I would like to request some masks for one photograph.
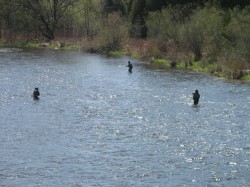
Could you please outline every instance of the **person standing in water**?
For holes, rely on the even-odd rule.
[[[128,70],[131,74],[132,72],[132,70],[133,66],[129,60],[128,62],[128,66],[126,66],[130,68]]]
[[[33,92],[33,95],[32,95],[34,99],[39,99],[40,93],[38,89],[39,88],[35,88]]]
[[[198,105],[199,101],[200,95],[198,91],[199,90],[195,90],[195,93],[193,93],[194,106]]]

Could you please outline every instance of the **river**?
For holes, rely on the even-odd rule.
[[[250,82],[232,82],[216,78],[206,74],[180,70],[153,68],[145,63],[128,57],[116,58],[108,58],[99,55],[83,54],[79,52],[47,49],[28,49],[0,48],[0,187],[57,187],[122,186],[157,187],[250,187]],[[192,94],[197,88],[201,95],[199,107],[193,107]],[[40,100],[32,100],[31,95],[35,87],[40,89]],[[126,66],[129,59],[133,65],[133,73],[129,73]]]

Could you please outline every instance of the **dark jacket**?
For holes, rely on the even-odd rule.
[[[41,93],[37,90],[34,90],[33,95],[34,98],[39,98],[40,94]]]
[[[200,95],[197,89],[194,94],[193,92],[193,95],[194,105],[197,105],[199,101]]]
[[[129,62],[127,67],[129,67],[129,72],[131,72],[133,67],[133,65]]]

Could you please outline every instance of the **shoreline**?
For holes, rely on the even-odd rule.
[[[225,74],[222,69],[221,65],[217,63],[208,63],[201,61],[188,61],[184,59],[173,58],[169,57],[165,54],[158,52],[156,54],[152,54],[153,49],[148,43],[151,41],[141,40],[133,40],[123,44],[120,50],[116,50],[102,51],[98,49],[98,46],[94,40],[81,42],[75,40],[65,39],[58,39],[60,40],[49,41],[51,42],[37,41],[19,41],[17,40],[9,42],[9,41],[0,40],[0,47],[6,47],[29,48],[48,48],[58,50],[79,50],[83,52],[101,54],[109,56],[117,57],[126,55],[136,59],[144,61],[159,67],[180,69],[192,71],[197,72],[206,73],[216,77],[224,78],[228,80],[250,81],[250,70],[245,70],[245,72],[239,72],[231,69],[231,75]]]

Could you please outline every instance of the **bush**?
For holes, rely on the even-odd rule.
[[[222,43],[223,21],[223,12],[214,7],[204,7],[206,8],[197,9],[197,11],[190,17],[190,21],[186,23],[186,24],[182,26],[180,38],[181,44],[186,49],[191,51],[194,55],[194,60],[199,61],[203,57],[212,58],[213,60],[217,58],[222,47]]]
[[[178,33],[181,20],[178,15],[181,14],[181,10],[176,7],[169,7],[162,10],[163,11],[152,12],[150,13],[146,22],[148,28],[148,35],[149,37],[162,40],[168,43],[177,42],[178,38]]]
[[[128,34],[128,30],[126,26],[126,22],[122,20],[121,16],[117,13],[113,13],[108,16],[106,25],[104,26],[103,30],[99,33],[98,37],[99,43],[99,47],[104,51],[120,50],[122,45],[122,42],[127,38]]]
[[[236,8],[228,12],[230,21],[228,25],[226,25],[224,35],[225,45],[224,43],[224,48],[222,56],[225,56],[224,64],[229,67],[233,66],[234,69],[237,70],[249,69],[250,61],[250,33],[249,35],[250,27],[250,10],[246,9],[241,10]]]

